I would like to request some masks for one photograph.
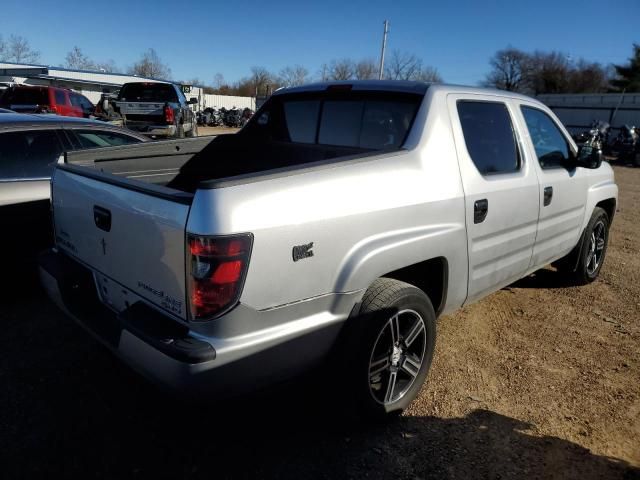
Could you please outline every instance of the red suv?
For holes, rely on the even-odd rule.
[[[69,89],[49,86],[36,86],[16,85],[6,89],[0,98],[0,108],[6,108],[21,113],[51,113],[63,116],[76,117],[88,117],[93,111],[95,107],[86,97]]]

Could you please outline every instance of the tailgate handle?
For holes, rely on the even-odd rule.
[[[104,231],[109,232],[111,228],[111,212],[103,207],[97,206],[93,206],[94,221],[96,226],[100,229]]]

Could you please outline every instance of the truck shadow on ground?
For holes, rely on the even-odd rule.
[[[5,478],[22,478],[43,475],[65,478],[334,478],[489,478],[519,477],[534,478],[640,478],[640,470],[620,460],[596,455],[581,446],[560,438],[538,435],[534,426],[489,410],[476,410],[461,418],[416,417],[404,416],[386,424],[369,424],[351,419],[342,409],[345,400],[329,376],[312,374],[304,379],[265,392],[223,402],[207,401],[197,406],[185,404],[163,394],[131,372],[59,312],[36,289],[23,294],[18,308],[0,311],[3,328],[0,334],[0,379],[4,390],[0,395],[0,460]]]
[[[519,288],[544,288],[549,289],[578,287],[579,285],[569,276],[555,270],[550,267],[546,267],[535,272],[521,279],[506,287],[504,289]]]

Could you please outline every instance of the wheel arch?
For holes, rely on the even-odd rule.
[[[429,298],[432,304],[437,317],[442,311],[446,302],[448,287],[449,266],[445,257],[440,256],[426,260],[395,270],[385,273],[382,277],[394,279],[410,284],[424,292]]]
[[[607,213],[609,220],[609,224],[611,224],[616,211],[616,198],[607,198],[609,199],[602,200],[597,203],[596,206],[602,208]]]

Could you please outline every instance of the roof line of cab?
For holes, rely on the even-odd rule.
[[[489,88],[467,86],[461,85],[395,80],[348,80],[344,81],[332,81],[318,82],[295,87],[286,87],[276,90],[273,95],[279,95],[293,93],[315,92],[327,90],[382,91],[424,94],[430,89],[437,90],[444,90],[451,93],[474,94],[497,95],[504,97],[516,98],[529,100],[531,97],[513,92]]]
[[[114,127],[114,125],[96,120],[85,118],[58,116],[60,115],[42,114],[18,113],[4,113],[0,115],[0,128],[18,125],[24,125],[31,124],[36,125],[62,123],[67,124],[90,125],[97,125],[109,127]]]

